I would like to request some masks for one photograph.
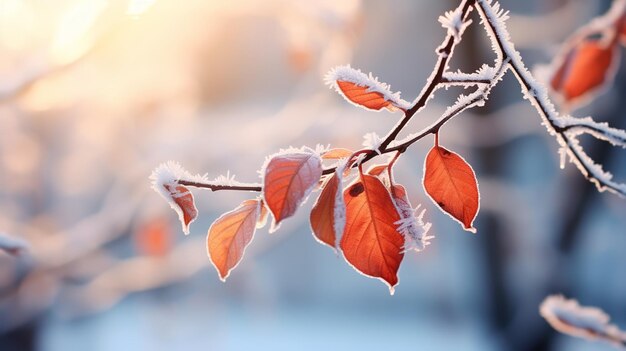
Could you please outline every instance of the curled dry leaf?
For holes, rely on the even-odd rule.
[[[615,74],[620,52],[619,47],[616,42],[607,42],[603,40],[591,39],[585,39],[575,44],[564,56],[557,59],[559,62],[550,81],[550,85],[553,91],[558,94],[565,103],[569,105],[578,105],[584,102],[589,96],[613,81]]]
[[[320,157],[316,153],[303,151],[301,152],[283,153],[273,156],[265,166],[264,177],[263,196],[266,204],[274,217],[274,221],[270,230],[271,233],[276,230],[282,220],[294,215],[297,209],[306,199],[315,186],[317,185],[322,175],[322,166]]]
[[[325,244],[334,249],[337,245],[337,237],[342,234],[345,226],[345,205],[343,197],[342,180],[342,174],[343,170],[340,168],[324,182],[321,193],[313,207],[310,216],[310,222],[314,237],[321,243]]]
[[[159,257],[165,256],[170,250],[172,246],[172,235],[169,224],[166,220],[159,218],[155,218],[140,225],[135,232],[134,238],[136,247],[138,252],[144,255]]]
[[[185,234],[189,234],[189,225],[197,218],[198,212],[195,204],[193,195],[187,187],[177,184],[164,184],[163,186],[168,193],[170,197],[168,201],[170,205],[177,213],[181,222],[183,231]]]
[[[346,205],[346,224],[340,246],[347,261],[358,271],[367,276],[380,279],[388,285],[392,295],[398,282],[397,272],[404,256],[403,252],[404,238],[397,230],[396,222],[401,219],[388,191],[378,178],[370,175],[361,175],[360,179],[347,188],[344,192],[344,198]]]
[[[225,281],[232,269],[236,267],[243,257],[246,248],[253,238],[262,209],[262,204],[260,200],[247,200],[234,210],[226,213],[219,217],[211,226],[208,232],[207,239],[207,249],[210,260],[216,269],[222,281]]]
[[[610,317],[603,311],[597,308],[580,306],[576,300],[571,299],[567,299],[559,295],[553,295],[546,298],[542,303],[540,307],[540,313],[552,327],[562,333],[591,340],[602,340],[621,347],[626,346],[626,333],[613,324],[610,324]]]
[[[479,209],[479,194],[477,181],[473,170],[469,164],[460,156],[442,147],[435,145],[428,154],[425,162],[423,184],[426,191],[436,205],[443,211],[462,224],[465,230],[475,233],[476,229],[472,226]]]

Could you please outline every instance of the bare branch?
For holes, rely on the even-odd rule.
[[[489,84],[478,89],[473,93],[467,96],[462,96],[458,99],[457,103],[447,109],[447,111],[435,122],[417,134],[408,136],[404,141],[400,141],[391,145],[393,146],[381,151],[384,153],[395,151],[403,152],[412,144],[428,135],[437,133],[442,126],[451,119],[470,108],[483,105],[488,98],[491,89],[499,83],[502,77],[506,72],[508,68],[505,60],[500,67],[495,76],[490,82]]]

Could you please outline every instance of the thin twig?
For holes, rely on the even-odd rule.
[[[384,149],[395,140],[401,131],[416,113],[426,106],[427,103],[442,82],[442,78],[447,68],[449,60],[451,59],[454,49],[459,42],[453,35],[448,34],[444,40],[444,44],[437,49],[438,57],[438,61],[429,80],[429,84],[425,86],[413,105],[410,109],[406,111],[405,116],[392,130],[385,138],[381,145],[381,149]],[[463,0],[459,6],[461,10],[463,20],[466,21],[472,8],[476,0]]]
[[[449,77],[442,77],[440,81],[441,86],[442,85],[453,86],[465,86],[474,85],[489,84],[491,80],[485,79],[453,79]]]
[[[471,98],[451,108],[435,122],[420,132],[397,145],[381,150],[381,153],[384,153],[396,151],[404,152],[412,144],[428,135],[437,133],[441,127],[451,119],[470,108],[482,104],[488,96],[491,89],[496,86],[508,68],[504,61],[498,71],[496,76],[491,79],[488,86],[479,89],[471,95]]]
[[[228,190],[243,191],[249,191],[258,192],[262,191],[262,186],[254,184],[246,185],[241,185],[233,186],[221,184],[215,184],[198,182],[185,180],[179,180],[178,184],[200,188],[208,189],[212,191]]]

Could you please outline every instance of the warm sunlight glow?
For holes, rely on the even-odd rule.
[[[148,10],[151,6],[153,6],[156,1],[157,0],[131,0],[128,6],[127,10],[127,14],[131,16],[138,16],[142,14]]]
[[[92,1],[78,2],[63,15],[61,19],[52,43],[52,55],[54,60],[61,63],[65,63],[70,62],[84,53],[90,46],[94,40],[92,30],[96,23],[99,17],[106,8],[108,2],[105,0],[90,0]]]

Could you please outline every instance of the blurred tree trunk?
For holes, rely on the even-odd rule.
[[[38,332],[39,328],[37,323],[29,323],[4,334],[0,335],[0,350],[5,351],[35,351]]]

